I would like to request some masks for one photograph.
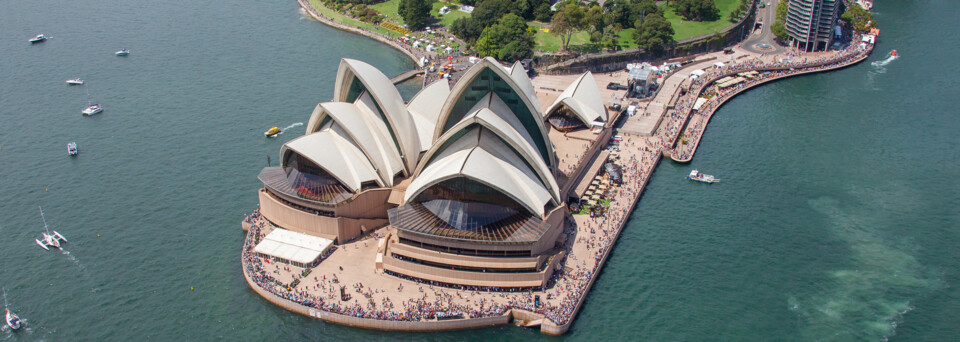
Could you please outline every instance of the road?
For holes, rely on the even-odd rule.
[[[772,26],[776,19],[776,9],[777,5],[780,0],[760,0],[769,4],[764,8],[757,8],[757,15],[758,21],[763,23],[762,27],[760,32],[753,32],[742,44],[742,48],[750,52],[765,54],[777,54],[787,50],[775,42],[775,36],[772,31]],[[766,44],[769,48],[761,45]]]

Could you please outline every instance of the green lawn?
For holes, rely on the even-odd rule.
[[[728,19],[729,15],[739,6],[739,0],[714,0],[720,12],[719,19],[711,22],[700,22],[684,20],[675,13],[672,6],[667,6],[664,10],[664,16],[671,24],[675,32],[673,37],[676,41],[721,31],[723,29],[733,24]]]
[[[400,26],[403,22],[398,13],[398,9],[400,0],[389,0],[377,4],[369,5],[368,7],[373,9],[388,17],[390,21]]]
[[[466,13],[459,10],[453,10],[445,15],[441,16],[439,15],[439,11],[442,7],[446,6],[453,5],[453,3],[441,1],[435,1],[433,5],[431,12],[431,16],[439,19],[441,25],[448,27],[457,19],[472,16],[468,13]]]
[[[560,37],[551,33],[544,31],[541,23],[529,22],[537,31],[536,36],[536,49],[553,52],[558,51],[561,47],[562,43]],[[570,43],[570,48],[573,49],[581,48],[590,51],[596,49],[589,46],[593,44],[589,40],[589,34],[585,31],[577,31],[572,37]],[[618,33],[618,43],[621,49],[628,49],[637,47],[635,40],[634,42],[633,34],[635,29],[624,29]]]
[[[323,3],[318,0],[309,0],[309,3],[319,12],[323,15],[334,20],[335,21],[349,25],[362,28],[395,38],[402,36],[400,33],[377,26],[370,23],[357,20],[348,17],[324,6]]]

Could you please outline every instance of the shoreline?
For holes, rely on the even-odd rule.
[[[386,36],[349,25],[337,22],[322,15],[309,3],[309,0],[297,0],[302,10],[314,20],[336,29],[357,34],[377,41],[385,44],[405,54],[420,68],[425,67],[419,57],[426,57],[431,58],[436,56],[423,55],[418,57],[416,53],[399,44],[394,40]]]
[[[866,60],[872,54],[873,44],[859,54],[862,55],[842,63],[822,69],[815,69],[831,63],[813,64],[800,67],[803,69],[793,70],[796,68],[756,68],[741,70],[732,70],[707,78],[705,82],[696,92],[698,98],[710,88],[713,82],[727,76],[734,76],[740,73],[752,71],[765,72],[772,72],[788,70],[793,72],[761,79],[757,82],[751,83],[742,88],[735,89],[725,94],[718,94],[720,101],[715,104],[711,104],[706,113],[698,113],[704,118],[700,121],[700,125],[692,133],[689,126],[693,118],[692,108],[688,108],[684,113],[685,121],[678,137],[672,137],[673,144],[672,148],[663,150],[665,155],[675,162],[680,163],[689,163],[695,154],[701,140],[712,117],[725,103],[740,94],[755,87],[772,82],[792,77],[838,70],[858,64]],[[693,141],[687,144],[678,143],[688,132],[694,136]],[[815,70],[803,70],[813,68]]]

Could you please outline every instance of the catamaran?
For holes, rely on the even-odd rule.
[[[45,232],[41,233],[41,239],[34,239],[38,245],[46,250],[49,250],[49,247],[53,247],[61,249],[61,242],[68,242],[67,239],[57,232],[55,230],[51,235],[45,220],[41,207],[40,209],[41,217],[43,221]]]
[[[79,155],[78,154],[78,150],[76,142],[71,142],[67,144],[67,147],[68,155],[73,156]]]
[[[115,55],[120,56],[125,56],[129,55],[130,51],[126,49],[122,49],[116,52],[115,51]]]
[[[33,44],[43,42],[48,39],[42,34],[40,34],[29,40],[30,43]]]
[[[85,82],[81,79],[79,78],[73,78],[75,79],[70,79],[66,80],[66,83],[69,85],[83,85],[84,83]]]
[[[716,183],[721,180],[715,178],[711,175],[704,174],[695,169],[688,175],[688,179],[699,182],[706,183]]]
[[[88,106],[82,110],[82,114],[85,115],[89,115],[87,116],[98,114],[102,112],[103,110],[102,106],[98,104],[91,104],[89,98],[90,98],[89,91],[87,89]]]
[[[5,307],[5,322],[10,328],[14,330],[18,330],[21,326],[21,321],[19,317],[13,312],[9,310],[8,305],[6,300],[5,289],[3,289],[3,296]]]

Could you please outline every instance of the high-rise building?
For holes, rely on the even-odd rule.
[[[834,26],[840,14],[843,5],[841,0],[790,0],[787,13],[786,28],[791,45],[805,51],[822,51],[827,49],[830,45]]]

